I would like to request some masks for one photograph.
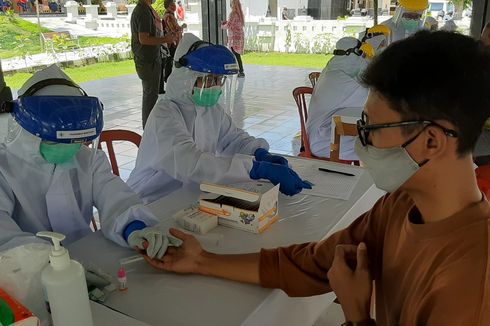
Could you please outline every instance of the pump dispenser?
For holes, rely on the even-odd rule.
[[[50,255],[50,264],[44,268],[41,276],[41,280],[45,289],[49,303],[54,326],[92,326],[93,322],[89,302],[88,294],[83,266],[79,263],[70,259],[69,253],[65,248],[61,246],[60,242],[65,239],[64,235],[54,232],[43,231],[35,234],[40,237],[49,238],[53,243],[53,248]]]

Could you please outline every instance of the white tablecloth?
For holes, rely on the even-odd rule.
[[[115,293],[106,301],[105,305],[143,322],[154,325],[311,325],[319,315],[331,302],[333,298],[332,294],[307,298],[289,298],[282,291],[266,289],[256,286],[212,278],[193,275],[179,275],[158,271],[142,262],[137,262],[126,269],[129,289],[127,293]],[[203,245],[206,249],[220,253],[240,253],[258,251],[261,247],[268,248],[319,240],[336,230],[345,227],[356,217],[370,208],[382,194],[374,185],[368,173],[364,172],[350,199],[346,201],[301,195],[289,197],[280,194],[279,203],[280,220],[264,233],[259,235],[220,226],[212,231],[211,240],[204,238]],[[119,258],[135,255],[130,249],[120,247],[104,238],[100,232],[96,232],[73,244],[69,247],[71,256],[83,263],[95,265],[114,275],[117,271]],[[150,205],[151,209],[168,225],[174,225],[171,216],[197,199],[199,192],[195,189],[186,188],[178,191]],[[324,162],[325,167],[336,168],[334,163]]]

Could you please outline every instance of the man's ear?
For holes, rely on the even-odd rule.
[[[440,127],[428,125],[424,132],[425,140],[424,147],[421,154],[428,159],[435,158],[445,154],[449,145],[448,141],[448,137]]]

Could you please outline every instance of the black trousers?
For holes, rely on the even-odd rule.
[[[243,73],[244,69],[243,71],[243,65],[241,57],[242,56],[238,53],[232,48],[231,49],[237,60],[239,67],[239,72],[242,73]]]
[[[159,94],[164,94],[165,92],[165,86],[164,86],[170,74],[171,74],[174,60],[175,50],[176,52],[176,47],[168,47],[169,52],[169,56],[167,56],[164,60],[163,58],[161,73],[159,92]]]

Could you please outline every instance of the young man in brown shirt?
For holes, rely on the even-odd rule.
[[[289,296],[311,296],[334,290],[342,306],[348,325],[490,325],[489,246],[490,205],[477,187],[471,153],[490,110],[490,52],[481,43],[463,35],[446,32],[420,32],[413,36],[393,44],[378,56],[363,75],[363,82],[370,90],[362,118],[358,123],[359,137],[356,142],[356,152],[378,186],[389,193],[378,201],[372,209],[358,218],[347,228],[320,242],[295,245],[243,255],[217,255],[204,251],[194,237],[175,230],[170,232],[184,241],[182,247],[169,249],[162,261],[148,260],[154,266],[168,271],[207,275],[283,289]],[[451,66],[435,84],[417,72],[429,71],[432,63],[437,61],[443,66]],[[376,322],[369,314],[373,279],[376,286]]]

